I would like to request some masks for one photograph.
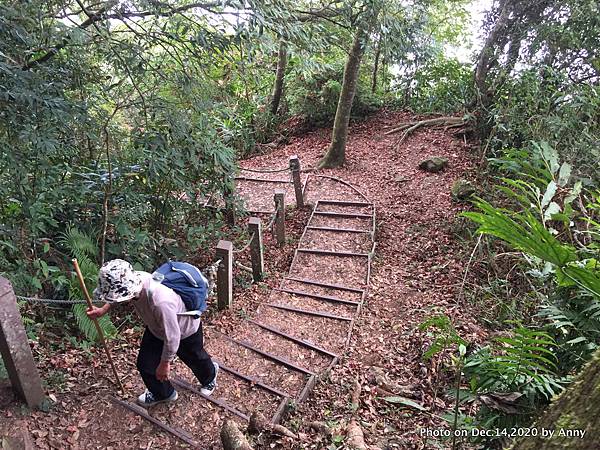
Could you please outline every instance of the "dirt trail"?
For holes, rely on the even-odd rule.
[[[286,418],[286,424],[303,432],[301,442],[283,441],[274,444],[280,448],[329,446],[332,441],[315,435],[302,426],[311,420],[323,420],[341,428],[350,419],[350,388],[357,375],[364,387],[358,412],[368,444],[401,448],[429,448],[417,432],[422,426],[438,426],[430,415],[386,403],[371,383],[373,367],[380,367],[390,381],[411,390],[413,400],[439,415],[450,403],[435,386],[444,377],[420,358],[427,342],[416,326],[429,315],[441,311],[453,317],[466,340],[476,340],[482,334],[466,305],[457,305],[455,300],[464,267],[464,250],[456,238],[460,224],[455,218],[461,207],[451,202],[449,193],[452,182],[471,168],[473,159],[467,146],[438,129],[420,132],[406,140],[398,151],[393,150],[393,137],[383,137],[384,128],[407,118],[404,114],[381,112],[370,119],[352,126],[347,152],[349,161],[344,168],[310,174],[305,197],[318,213],[292,212],[287,225],[291,241],[279,250],[267,235],[266,244],[267,282],[247,288],[236,286],[234,310],[205,320],[206,344],[211,354],[229,370],[222,370],[216,397],[236,406],[233,414],[182,389],[181,400],[174,405],[155,407],[152,414],[193,434],[204,448],[219,448],[218,429],[225,417],[242,418],[256,408],[276,419],[290,400],[302,400],[314,383],[315,390]],[[12,428],[26,431],[39,448],[175,448],[185,445],[127,411],[105,400],[112,388],[108,368],[79,349],[69,348],[61,356],[39,350],[43,375],[58,372],[66,374],[60,390],[52,388],[58,405],[48,414],[23,415],[15,405],[0,413],[0,433]],[[269,153],[244,162],[243,167],[286,167],[290,155],[299,155],[303,168],[314,166],[327,147],[329,130],[317,130]],[[139,330],[127,332],[116,351],[131,394],[143,390],[134,368]],[[253,207],[271,212],[274,183],[237,180],[241,192],[262,200]],[[439,174],[427,174],[416,169],[420,160],[433,154],[449,158],[449,167]],[[358,253],[366,256],[345,256],[294,251],[299,248]],[[336,176],[356,186],[367,199],[342,184],[316,175]],[[176,371],[181,378],[193,381],[186,368],[179,364]],[[315,376],[329,369],[328,378],[315,383]],[[376,234],[372,234],[372,212],[377,216]],[[284,183],[288,199],[293,199],[291,185]],[[321,200],[349,201],[357,204],[325,203]],[[374,259],[370,255],[374,236],[377,245]],[[322,228],[348,228],[356,231],[340,232]],[[285,173],[266,176],[273,179],[287,178]],[[301,338],[304,342],[294,341],[281,334]],[[252,384],[239,376],[252,376]],[[311,310],[311,314],[292,310]]]

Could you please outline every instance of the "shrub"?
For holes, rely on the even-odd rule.
[[[600,163],[600,117],[598,113],[600,106],[600,86],[583,83],[572,83],[565,74],[547,68],[540,74],[541,69],[525,71],[517,77],[509,79],[498,93],[492,112],[494,128],[490,137],[490,146],[493,157],[502,157],[513,149],[522,149],[527,150],[531,142],[545,141],[556,150],[561,160],[571,164],[576,175],[600,181],[599,173]],[[526,160],[535,156],[533,152],[528,151],[519,159]]]
[[[325,65],[306,73],[290,75],[288,81],[288,98],[291,114],[302,116],[310,125],[319,126],[331,124],[334,120],[343,79],[343,64],[333,64]],[[352,117],[362,118],[375,111],[381,104],[380,100],[371,93],[366,79],[366,75],[361,73],[351,112]]]
[[[405,106],[419,113],[431,112],[440,112],[444,113],[465,112],[474,94],[472,76],[472,67],[451,58],[440,57],[431,60],[422,68],[415,73],[411,80],[406,80],[409,84],[406,101],[400,100]],[[399,92],[397,96],[405,96],[406,92]]]

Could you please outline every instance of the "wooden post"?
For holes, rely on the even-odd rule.
[[[304,208],[304,201],[300,173],[300,161],[297,155],[290,156],[289,165],[292,175],[295,193],[296,203],[296,208],[300,209]]]
[[[285,241],[285,190],[281,189],[275,189],[274,199],[276,211],[276,216],[274,226],[275,234],[278,246],[284,245]]]
[[[217,275],[217,303],[218,309],[227,309],[231,308],[233,304],[232,285],[232,276],[233,272],[232,268],[233,262],[233,245],[231,241],[220,240],[216,249],[216,259],[221,261],[218,268]]]
[[[41,381],[27,338],[12,286],[8,280],[0,276],[0,352],[12,386],[19,396],[23,398],[30,408],[41,408],[45,399]]]
[[[248,230],[249,234],[253,236],[250,246],[253,276],[253,280],[256,282],[261,281],[263,277],[264,267],[263,255],[262,232],[262,227],[260,218],[256,217],[249,217]]]

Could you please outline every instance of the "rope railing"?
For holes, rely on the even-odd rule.
[[[247,242],[243,247],[243,248],[237,250],[233,250],[234,255],[235,254],[238,254],[243,252],[250,247],[255,235],[255,233],[252,233],[250,236],[249,240]]]
[[[58,304],[87,304],[86,300],[78,299],[71,300],[61,299],[51,299],[39,298],[20,296],[15,296],[17,300],[26,301],[30,303]],[[98,303],[100,302],[95,302]]]
[[[259,173],[279,173],[287,171],[291,169],[288,167],[280,169],[253,169],[240,167],[240,171],[245,171]]]
[[[244,265],[241,263],[237,261],[234,261],[234,264],[241,269],[248,272],[252,273],[252,268]]]
[[[277,208],[272,215],[272,216],[269,222],[266,226],[267,227],[264,227],[268,229],[272,227],[275,221],[280,210],[280,208]]]

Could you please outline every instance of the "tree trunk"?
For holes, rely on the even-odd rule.
[[[476,103],[484,107],[488,106],[491,95],[488,91],[487,77],[490,70],[497,59],[495,56],[498,48],[502,49],[501,43],[506,41],[507,37],[506,28],[510,17],[511,7],[511,0],[504,0],[501,4],[501,8],[499,16],[490,32],[485,40],[484,45],[478,57],[474,77],[474,82],[477,96]]]
[[[278,59],[276,77],[271,99],[270,112],[274,117],[277,113],[282,96],[284,84],[284,79],[287,62],[287,46],[284,40],[281,38],[279,45]]]
[[[380,56],[381,52],[381,35],[378,40],[375,56],[374,66],[372,76],[372,82],[371,91],[373,94],[376,92],[377,84],[377,77],[378,73]]]
[[[539,436],[529,436],[520,440],[513,446],[511,450],[557,450],[561,449],[584,450],[598,448],[600,424],[599,406],[600,402],[600,349],[574,381],[549,407],[547,411],[539,418],[534,426]],[[553,436],[549,437],[548,432],[554,432]]]
[[[319,168],[329,168],[338,167],[344,164],[345,160],[345,150],[351,109],[357,86],[360,64],[368,38],[368,34],[364,27],[359,27],[356,32],[350,52],[345,66],[342,87],[338,103],[332,134],[332,141],[327,153],[319,163]]]

